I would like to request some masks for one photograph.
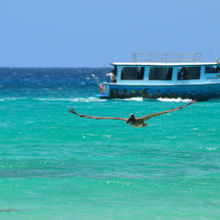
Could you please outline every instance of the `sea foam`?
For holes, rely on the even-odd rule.
[[[179,97],[180,98],[159,98],[156,100],[163,102],[190,102],[193,100],[189,99],[183,99]]]
[[[105,99],[101,99],[93,97],[89,97],[87,98],[34,98],[34,100],[45,101],[60,101],[75,102],[95,102],[106,101]]]
[[[129,101],[140,101],[138,102],[144,101],[144,98],[142,97],[132,97],[132,98],[118,99],[115,100]]]

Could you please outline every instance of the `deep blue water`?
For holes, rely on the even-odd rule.
[[[0,68],[0,88],[1,96],[8,96],[13,95],[20,97],[22,96],[27,97],[35,97],[46,96],[51,97],[55,96],[66,97],[72,97],[76,94],[87,95],[92,95],[100,92],[99,91],[97,85],[100,82],[104,79],[108,80],[108,78],[104,78],[104,72],[108,72],[111,68]],[[95,75],[94,77],[91,75]]]

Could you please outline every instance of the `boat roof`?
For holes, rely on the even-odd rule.
[[[163,62],[159,63],[159,62],[154,63],[150,62],[146,63],[148,62],[113,62],[112,65],[121,66],[200,66],[215,65],[219,65],[219,63],[217,62],[199,62],[191,63],[193,62],[185,63],[181,63],[183,62],[177,63],[171,63]]]

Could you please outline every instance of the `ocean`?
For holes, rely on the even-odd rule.
[[[187,219],[220,219],[220,100],[214,100],[193,104],[186,108],[150,119],[148,127],[140,128],[133,128],[122,121],[110,120],[97,120],[81,118],[69,113],[67,108],[73,108],[77,113],[99,116],[107,116],[128,117],[130,113],[141,116],[174,108],[185,104],[191,100],[171,99],[145,100],[141,98],[102,100],[95,97],[99,91],[97,83],[103,80],[103,72],[110,69],[98,68],[0,68],[0,220],[106,220]]]

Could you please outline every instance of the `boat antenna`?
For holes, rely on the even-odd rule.
[[[216,63],[219,63],[219,61],[217,57],[217,48],[216,50],[217,46],[216,34],[215,33],[213,37],[214,49],[213,47],[214,51],[214,56],[216,60]]]

